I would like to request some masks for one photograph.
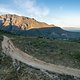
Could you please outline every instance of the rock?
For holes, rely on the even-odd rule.
[[[12,25],[17,27],[21,29],[21,30],[25,30],[35,28],[41,28],[50,27],[54,27],[54,25],[49,25],[46,23],[37,21],[33,18],[23,17],[25,16],[21,16],[15,15],[8,14],[4,15],[1,15],[0,18],[0,25],[2,22],[2,26],[6,26],[4,27]]]

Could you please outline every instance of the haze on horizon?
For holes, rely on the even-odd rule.
[[[27,17],[31,17],[36,19],[40,21],[47,22],[45,23],[53,24],[57,26],[64,27],[78,27],[79,29],[80,25],[80,21],[79,23],[80,19],[80,0],[0,0],[0,14],[15,14],[25,16]]]

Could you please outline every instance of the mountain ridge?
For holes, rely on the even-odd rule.
[[[50,25],[44,22],[40,22],[36,20],[33,18],[26,17],[22,16],[20,16],[13,14],[15,15],[9,14],[4,14],[6,15],[1,15],[0,18],[0,25],[2,26],[6,26],[4,27],[9,26],[11,25],[16,26],[22,30],[26,30],[34,28],[41,28],[54,27],[56,25]]]
[[[56,38],[61,39],[66,39],[66,40],[75,38],[76,39],[80,39],[80,33],[78,32],[73,32],[67,31],[61,28],[54,25],[48,25],[48,24],[43,22],[39,22],[33,18],[29,18],[27,17],[14,15],[8,14],[9,15],[4,15],[0,16],[0,30],[1,30],[15,34],[23,35],[28,36],[44,37],[49,38],[54,38],[58,39]]]

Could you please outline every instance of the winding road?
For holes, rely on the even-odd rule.
[[[69,75],[73,76],[80,77],[80,70],[78,69],[71,68],[63,66],[53,64],[47,63],[43,61],[39,60],[32,56],[31,56],[24,52],[14,46],[12,42],[8,37],[4,36],[4,38],[2,42],[2,49],[5,54],[9,56],[13,59],[15,60],[15,59],[24,63],[28,65],[29,66],[31,66],[37,69],[48,71],[57,73],[62,74]]]

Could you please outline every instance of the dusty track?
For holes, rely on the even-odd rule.
[[[78,77],[80,77],[80,70],[79,69],[75,69],[63,66],[56,65],[48,63],[45,62],[37,59],[31,56],[26,53],[25,53],[14,46],[12,42],[8,37],[4,36],[4,40],[2,42],[2,49],[5,54],[9,56],[13,59],[15,59],[24,63],[28,65],[38,69],[47,71],[54,72],[62,74],[70,75]]]

